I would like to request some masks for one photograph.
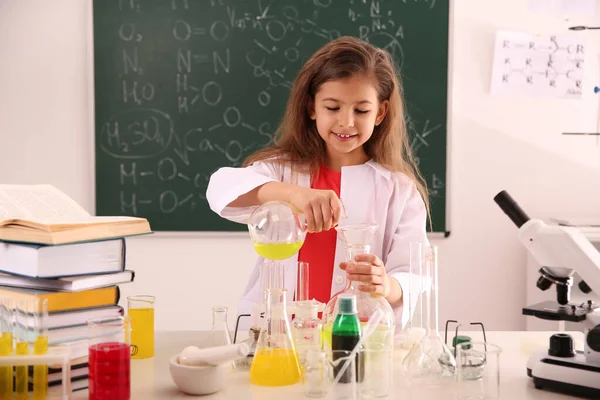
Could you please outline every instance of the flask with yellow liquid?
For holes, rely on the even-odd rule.
[[[265,259],[277,261],[286,259],[291,257],[298,252],[304,242],[306,232],[304,228],[304,223],[300,214],[294,212],[292,206],[282,202],[275,201],[266,203],[256,208],[250,217],[248,224],[250,236],[253,241],[256,252]]]
[[[301,378],[301,367],[291,334],[290,325],[287,316],[286,302],[287,290],[279,288],[270,288],[265,290],[265,301],[266,305],[265,314],[266,327],[260,333],[253,361],[250,370],[250,379],[253,384],[264,386],[285,386],[299,383]]]
[[[284,276],[285,265],[282,261],[295,255],[303,245],[306,231],[300,214],[296,213],[290,205],[283,202],[267,202],[254,210],[248,221],[249,232],[256,251],[265,261],[261,267],[261,278],[264,296],[263,300],[264,322],[261,328],[254,356],[250,370],[250,381],[254,384],[264,386],[283,386],[297,384],[301,378],[301,367],[292,336],[286,307],[287,295]]]

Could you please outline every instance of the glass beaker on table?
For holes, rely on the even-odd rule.
[[[131,358],[138,359],[150,358],[154,356],[154,333],[155,329],[154,320],[154,309],[155,297],[147,295],[128,296],[128,316],[131,321],[131,343],[132,347]]]
[[[88,321],[89,339],[89,358],[88,362],[89,370],[89,400],[130,400],[130,394],[131,321],[128,316],[109,320],[101,318]]]

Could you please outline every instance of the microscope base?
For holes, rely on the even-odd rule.
[[[567,358],[549,356],[547,351],[541,350],[532,355],[527,364],[527,375],[533,379],[534,386],[538,389],[548,390],[586,398],[600,398],[600,366],[590,365],[586,362],[585,358],[582,352],[577,352],[575,356]]]

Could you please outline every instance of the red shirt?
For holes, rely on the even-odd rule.
[[[298,261],[309,262],[309,299],[315,299],[320,302],[327,303],[331,296],[331,287],[333,275],[337,235],[337,231],[333,228],[329,230],[316,233],[308,233],[298,255]],[[332,190],[340,197],[341,173],[322,165],[319,171],[314,178],[310,188],[315,189]]]

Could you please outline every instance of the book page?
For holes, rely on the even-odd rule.
[[[7,220],[16,219],[21,219],[43,223],[47,223],[50,221],[68,223],[90,220],[92,218],[89,213],[69,197],[51,185],[0,185],[0,223]]]

